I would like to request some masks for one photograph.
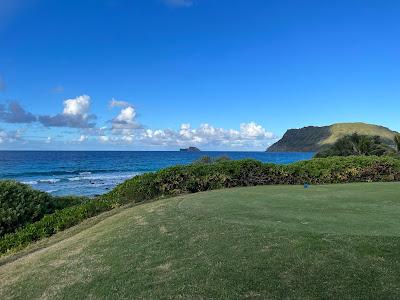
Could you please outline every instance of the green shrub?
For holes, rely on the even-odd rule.
[[[252,160],[226,161],[209,164],[194,164],[186,166],[177,166],[161,170],[157,172],[136,177],[121,184],[102,198],[124,203],[129,202],[138,202],[157,197],[176,195],[184,193],[191,193],[226,187],[248,186],[270,184],[302,184],[306,182],[313,184],[345,183],[350,182],[383,181],[400,180],[400,161],[391,157],[363,156],[351,156],[347,157],[340,157],[318,158],[287,165],[264,164],[258,161]]]
[[[201,156],[201,157],[197,159],[194,163],[197,164],[209,164],[213,163],[213,159],[209,156]]]
[[[396,134],[394,138],[394,140],[396,147],[397,152],[400,153],[400,134]]]
[[[215,159],[215,163],[216,161],[217,163],[227,161],[231,161],[231,158],[229,156],[225,155],[218,157]]]
[[[5,253],[12,249],[20,249],[33,242],[45,237],[48,237],[56,233],[64,230],[77,224],[86,219],[94,216],[100,213],[111,209],[113,206],[109,203],[102,201],[94,200],[86,203],[63,209],[49,215],[44,216],[41,220],[31,224],[29,224],[13,233],[5,234],[0,240],[0,253]]]
[[[171,167],[154,173],[149,173],[137,176],[122,183],[108,193],[92,200],[76,199],[80,204],[60,210],[20,229],[13,233],[7,234],[0,239],[0,253],[4,253],[13,249],[19,249],[34,241],[38,240],[75,225],[87,218],[91,217],[120,205],[176,195],[231,187],[276,184],[301,184],[305,183],[318,184],[381,181],[400,181],[400,160],[390,157],[364,156],[351,156],[347,157],[340,157],[318,158],[286,165],[265,164],[254,160],[224,161],[207,164],[197,164]]]
[[[81,203],[82,198],[76,197],[52,197],[50,194],[33,189],[26,185],[12,181],[0,181],[0,236],[12,232],[21,227],[29,223],[37,221],[47,214],[53,213],[56,210]]]
[[[209,156],[206,155],[201,157],[194,162],[194,164],[209,164],[222,162],[226,161],[230,161],[231,160],[230,157],[229,157],[225,155],[219,157],[213,158]]]

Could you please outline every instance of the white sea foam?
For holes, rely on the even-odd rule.
[[[82,179],[87,180],[94,180],[92,181],[99,180],[119,180],[131,178],[139,174],[137,173],[133,174],[126,174],[108,175],[101,175],[87,176],[83,176]]]
[[[52,189],[54,190],[47,190],[46,192],[51,194],[52,193],[57,192],[55,191],[59,191],[56,189]]]
[[[21,183],[30,185],[34,185],[38,184],[38,181],[33,180],[31,181],[22,181]]]
[[[61,179],[54,178],[56,179],[40,179],[39,182],[44,183],[48,183],[53,184],[61,181],[59,180]]]
[[[79,175],[83,176],[92,174],[92,172],[88,171],[86,172],[80,172]]]
[[[81,177],[71,177],[73,178],[68,178],[69,181],[77,181],[81,180]]]
[[[114,182],[123,180],[131,178],[135,176],[140,175],[140,173],[132,173],[128,174],[102,174],[94,175],[88,174],[84,176],[79,176],[68,178],[68,181],[73,181],[71,182],[78,181],[110,181]]]

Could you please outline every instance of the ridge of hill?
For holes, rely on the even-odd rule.
[[[397,132],[385,127],[377,125],[358,122],[356,123],[338,123],[327,126],[309,126],[298,129],[289,129],[279,141],[270,146],[267,150],[267,152],[316,152],[330,145],[331,145],[343,136],[355,133],[371,136],[380,136],[385,144],[392,146],[394,146],[393,138]]]

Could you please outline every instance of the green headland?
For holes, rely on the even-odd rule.
[[[397,132],[391,130],[385,127],[381,126],[363,123],[337,123],[332,125],[319,127],[315,126],[310,126],[299,129],[289,129],[279,141],[272,145],[266,150],[269,152],[318,152],[334,144],[339,139],[347,135],[351,135],[355,133],[360,135],[375,136],[381,137],[382,141],[388,145],[394,146],[393,140]]]

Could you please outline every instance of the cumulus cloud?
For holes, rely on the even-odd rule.
[[[84,135],[82,135],[78,138],[78,142],[84,142],[88,140],[88,136]]]
[[[6,131],[0,129],[0,144],[4,143],[8,138],[8,135]]]
[[[8,123],[31,123],[37,120],[37,117],[35,116],[31,113],[25,111],[18,102],[14,101],[12,101],[7,104],[9,105],[4,105],[0,104],[0,121],[2,121]]]
[[[236,129],[228,129],[214,126],[207,123],[202,124],[198,127],[193,127],[188,123],[184,123],[177,129],[152,129],[141,125],[137,119],[137,112],[134,106],[128,102],[112,99],[109,104],[111,108],[118,108],[118,112],[104,127],[96,127],[94,121],[97,117],[90,114],[91,98],[85,94],[75,98],[64,100],[63,109],[58,115],[44,115],[36,116],[26,111],[16,102],[11,102],[6,105],[0,105],[0,121],[11,123],[29,123],[37,121],[47,127],[64,127],[75,128],[74,134],[79,134],[69,142],[78,144],[88,141],[93,142],[97,141],[104,144],[116,144],[125,145],[134,144],[138,147],[152,147],[169,148],[195,146],[207,149],[243,149],[266,148],[275,138],[274,134],[268,131],[262,126],[254,122],[243,123]],[[21,139],[21,132],[8,132],[1,130],[1,143]],[[42,143],[53,143],[51,137],[46,139],[47,135],[44,136]]]
[[[72,115],[77,116],[75,115],[87,116],[90,106],[90,97],[87,95],[83,95],[77,97],[73,99],[68,99],[64,101],[64,107],[63,114],[68,115]]]
[[[265,138],[270,139],[274,138],[274,137],[273,133],[269,132],[266,131],[262,126],[255,123],[256,122],[251,122],[249,123],[242,123],[240,126],[240,131],[242,135],[243,136],[249,138]]]
[[[164,3],[169,6],[174,7],[189,7],[193,5],[193,1],[191,0],[164,0]]]
[[[5,131],[0,129],[0,144],[4,143],[8,138],[8,133]]]
[[[20,140],[22,140],[22,130],[11,131],[7,131],[0,129],[0,144],[5,143],[14,142]]]
[[[122,107],[119,113],[116,117],[111,120],[113,134],[125,136],[132,133],[132,131],[138,129],[142,127],[140,123],[136,119],[137,114],[135,108],[130,104],[126,102],[113,99],[112,103],[113,107]]]
[[[106,143],[110,140],[109,136],[102,135],[98,137],[98,140],[103,143]]]
[[[95,115],[89,113],[91,102],[91,98],[87,95],[82,95],[72,99],[68,99],[64,101],[64,107],[63,112],[54,116],[47,115],[39,116],[39,120],[44,126],[49,127],[60,127],[83,128],[91,128],[95,126],[94,120],[97,119]]]
[[[80,129],[81,133],[89,138],[90,137],[96,137],[100,136],[105,135],[110,131],[110,128],[106,126],[101,126],[103,127],[96,127],[86,128]]]
[[[118,135],[107,136],[106,141],[103,137],[102,142],[117,143],[131,143],[136,142],[145,145],[173,147],[181,146],[217,147],[227,148],[242,147],[250,148],[255,147],[266,147],[275,137],[273,133],[269,132],[260,125],[253,122],[242,123],[239,130],[219,128],[206,123],[201,125],[197,128],[193,128],[190,124],[186,123],[182,124],[178,130],[164,129],[150,129],[141,128],[137,130],[126,130],[120,131]]]
[[[136,112],[134,108],[130,106],[123,109],[122,109],[118,116],[114,119],[115,122],[120,123],[129,123],[133,122],[136,116]]]
[[[56,115],[55,116],[45,115],[36,116],[33,114],[24,110],[18,102],[12,101],[5,105],[0,103],[0,121],[8,123],[30,123],[38,121],[46,127],[60,127],[83,128],[91,128],[95,126],[94,120],[97,119],[95,115],[89,113],[91,103],[90,101],[90,97],[86,95],[82,95],[73,99],[68,99],[64,101],[64,107],[63,112]]]
[[[201,125],[197,128],[192,128],[190,124],[182,124],[178,131],[170,130],[154,130],[149,129],[144,131],[142,135],[142,139],[147,142],[154,144],[169,145],[186,145],[209,146],[233,146],[237,147],[242,146],[260,146],[267,141],[273,139],[274,135],[270,132],[266,131],[262,126],[252,122],[248,123],[242,123],[239,130],[219,128],[206,123]]]

